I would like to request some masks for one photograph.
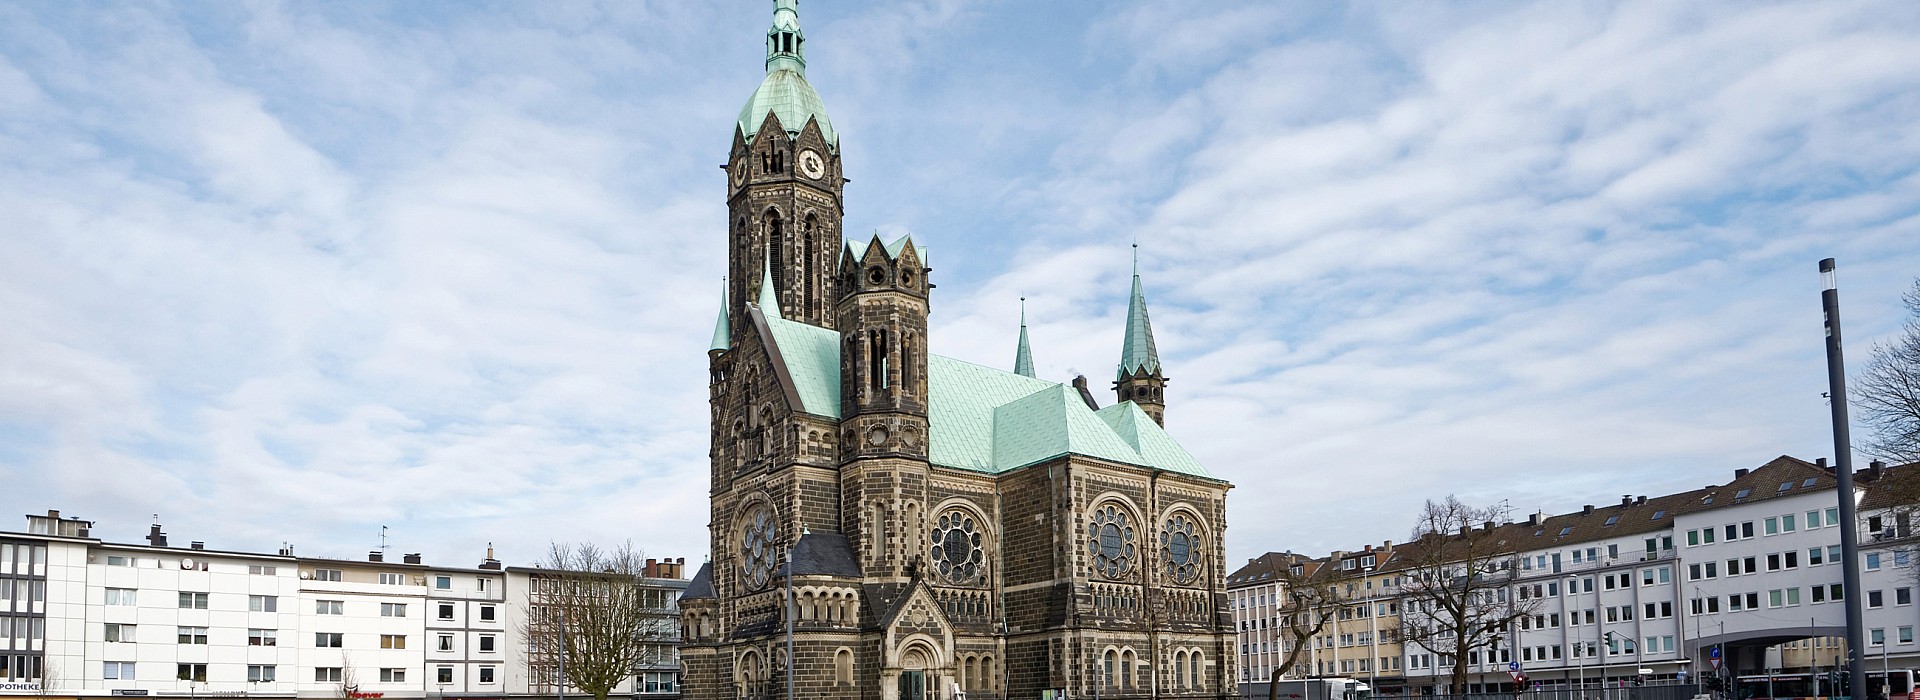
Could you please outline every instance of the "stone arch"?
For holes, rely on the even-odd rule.
[[[854,685],[854,657],[851,649],[843,646],[838,648],[835,653],[835,666],[836,682],[841,685]]]
[[[1137,687],[1135,675],[1136,671],[1137,657],[1132,647],[1123,647],[1120,652],[1119,682],[1118,687],[1129,688]]]
[[[1095,574],[1111,580],[1134,581],[1149,560],[1148,553],[1153,536],[1151,525],[1141,518],[1141,509],[1126,495],[1113,491],[1107,491],[1090,498],[1078,536],[1083,539],[1079,550]]]
[[[1210,568],[1214,562],[1211,554],[1214,534],[1210,522],[1200,514],[1198,509],[1187,503],[1175,503],[1164,508],[1154,525],[1152,537],[1154,545],[1149,559],[1155,563],[1156,575],[1181,585],[1198,585],[1207,581]],[[1175,524],[1177,516],[1190,524],[1192,539],[1188,545],[1190,568],[1181,566],[1171,558],[1170,542],[1163,539],[1170,535],[1169,528]]]

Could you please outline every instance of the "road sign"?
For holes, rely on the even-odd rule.
[[[1722,658],[1721,647],[1717,645],[1710,650],[1709,656],[1709,660],[1714,669],[1717,671],[1721,668],[1722,662]]]
[[[1509,671],[1513,671],[1516,672],[1520,670],[1520,666],[1519,662],[1509,662],[1508,667]]]

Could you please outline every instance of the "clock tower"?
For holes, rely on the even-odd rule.
[[[773,22],[766,35],[766,76],[739,114],[728,163],[730,231],[729,304],[730,327],[738,334],[745,326],[744,305],[770,294],[783,318],[828,328],[835,327],[835,266],[840,249],[844,186],[838,137],[818,96],[805,78],[805,36],[800,28],[795,0],[776,1]],[[759,288],[769,281],[771,293]]]

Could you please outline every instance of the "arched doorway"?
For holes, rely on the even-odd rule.
[[[902,669],[898,679],[898,700],[928,700],[936,696],[933,691],[932,680],[929,670],[932,665],[932,661],[924,647],[914,646],[903,652],[900,663]]]

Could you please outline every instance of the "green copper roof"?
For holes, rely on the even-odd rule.
[[[710,346],[710,350],[727,350],[730,345],[730,334],[729,317],[726,291],[723,287],[722,303],[719,312],[712,340]]]
[[[1130,400],[1099,409],[1096,413],[1117,434],[1146,460],[1149,465],[1164,470],[1211,478],[1211,473],[1168,435],[1161,426]]]
[[[996,471],[1004,471],[1052,459],[1071,453],[1123,463],[1142,463],[1141,457],[1089,409],[1076,391],[1064,385],[1054,384],[1020,399],[997,407],[993,410],[993,454]]]
[[[792,0],[776,0],[773,24],[767,35],[767,76],[751,96],[741,111],[736,123],[744,136],[749,142],[755,137],[769,113],[775,114],[784,130],[796,135],[803,130],[809,118],[816,119],[824,139],[837,148],[837,135],[817,94],[805,79],[804,33],[800,31],[796,2]]]
[[[1210,474],[1132,403],[1121,403],[1094,413],[1071,387],[936,355],[928,360],[930,462],[939,466],[997,474],[1068,453],[1210,478]],[[836,420],[840,417],[839,335],[836,331],[762,314],[779,357],[793,383],[805,413]]]
[[[1117,372],[1118,378],[1122,379],[1143,368],[1150,374],[1157,374],[1161,371],[1144,297],[1142,285],[1137,265],[1137,249],[1136,245],[1134,272],[1121,360]]]
[[[774,289],[774,284],[769,265],[763,263],[763,275],[757,300],[757,304],[770,318],[781,318],[780,304]]]
[[[1024,298],[1021,298],[1021,317],[1019,334],[1014,367],[1014,373],[1031,378],[1036,376],[1030,349],[1024,306]]]

